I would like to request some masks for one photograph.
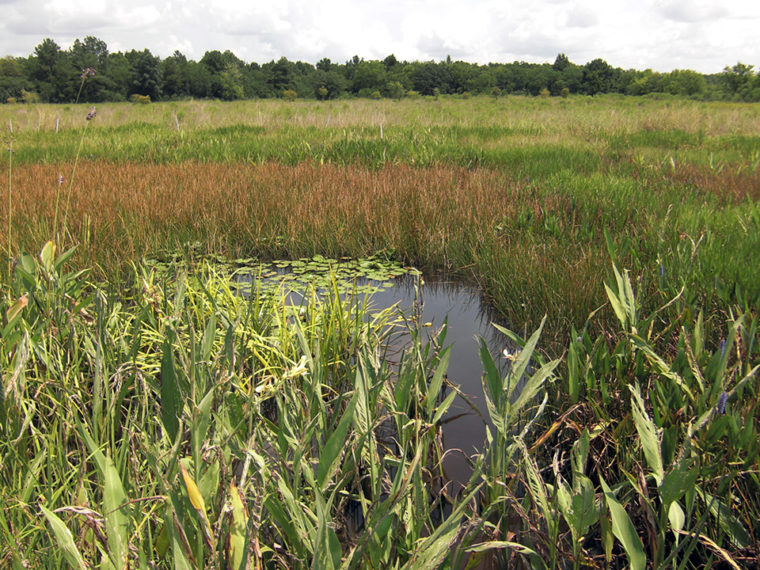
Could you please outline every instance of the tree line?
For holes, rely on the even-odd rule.
[[[716,74],[706,75],[690,70],[675,70],[667,73],[614,67],[599,57],[581,66],[571,62],[565,54],[559,54],[553,63],[540,64],[523,62],[478,64],[459,61],[400,61],[392,54],[381,60],[365,60],[355,56],[344,63],[336,63],[325,57],[315,64],[283,58],[265,63],[245,62],[230,51],[208,50],[199,61],[189,59],[178,51],[162,59],[146,49],[110,53],[105,42],[93,36],[88,36],[64,50],[50,37],[43,40],[28,57],[7,57],[0,59],[0,102],[53,102],[152,101],[191,98],[211,98],[225,100],[260,98],[289,98],[335,99],[342,97],[400,98],[407,96],[436,96],[446,94],[488,94],[494,96],[513,94],[556,96],[609,93],[640,95],[663,93],[700,99],[760,101],[760,76],[751,65],[739,63]]]

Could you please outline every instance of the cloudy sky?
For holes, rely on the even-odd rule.
[[[208,49],[230,50],[243,60],[261,63],[282,57],[315,63],[324,56],[341,63],[356,54],[365,59],[381,59],[392,53],[400,60],[440,60],[446,57],[480,63],[522,61],[551,63],[560,51],[580,65],[600,56],[615,67],[668,71],[679,68],[714,73],[739,61],[760,67],[760,0],[295,0],[10,0],[0,0],[0,55],[29,55],[46,36],[68,49],[74,39],[92,35],[104,40],[112,52],[147,48],[163,58],[177,50],[198,61]]]

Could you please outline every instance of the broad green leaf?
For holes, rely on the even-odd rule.
[[[247,513],[239,492],[233,481],[230,481],[230,494],[231,516],[228,552],[229,565],[231,570],[243,570],[247,569],[248,551]]]
[[[624,508],[619,502],[601,475],[600,473],[599,476],[607,506],[609,510],[612,522],[612,531],[615,536],[622,544],[627,556],[630,566],[632,570],[645,570],[646,566],[646,556],[644,552],[643,545],[630,518]]]
[[[491,541],[477,544],[467,549],[467,552],[477,553],[492,550],[510,549],[529,556],[534,568],[548,568],[545,562],[537,552],[529,547],[516,542],[506,541]]]
[[[504,388],[507,392],[507,398],[511,399],[513,393],[527,369],[530,363],[547,318],[545,314],[538,328],[534,331],[517,356],[514,361],[511,369],[505,380]],[[521,406],[516,403],[513,409],[519,410]],[[549,370],[549,373],[556,366],[556,362]],[[522,395],[518,398],[518,402],[522,399]],[[542,370],[546,369],[545,365]]]
[[[518,397],[510,407],[512,415],[516,415],[522,412],[523,407],[536,396],[536,395],[544,386],[545,382],[553,377],[553,372],[561,361],[558,359],[545,364],[537,371],[532,374],[525,383]]]
[[[484,339],[479,338],[479,348],[480,358],[485,374],[485,382],[493,404],[498,407],[503,398],[502,391],[502,385],[498,370],[491,355],[487,344]]]
[[[46,271],[51,272],[54,270],[54,265],[56,246],[52,241],[48,241],[43,247],[40,254],[40,259]]]
[[[117,570],[126,567],[128,561],[129,527],[129,517],[125,512],[131,509],[119,474],[111,458],[103,454],[83,425],[79,423],[79,431],[87,446],[94,460],[103,484],[103,503],[102,508],[105,520],[109,558]]]
[[[447,347],[441,352],[439,361],[431,381],[428,388],[428,392],[425,397],[425,406],[428,417],[430,416],[435,408],[435,405],[439,395],[445,374],[448,368],[451,346]]]
[[[699,470],[694,465],[693,461],[688,460],[685,460],[675,465],[665,476],[660,484],[659,491],[662,503],[666,507],[671,503],[678,500],[689,490],[693,488],[699,475]]]
[[[358,395],[356,393],[349,402],[335,430],[329,437],[324,447],[321,451],[319,462],[317,469],[317,481],[320,488],[324,489],[338,467],[346,443],[346,439],[349,427],[354,415],[354,410],[357,404]]]
[[[210,360],[216,334],[217,319],[214,313],[212,313],[206,325],[204,332],[201,348],[201,359],[205,362]]]
[[[40,504],[40,508],[50,525],[59,547],[62,551],[66,560],[71,567],[86,570],[88,567],[84,560],[75,543],[71,532],[57,515]]]
[[[314,557],[312,567],[313,570],[333,570],[340,567],[342,555],[342,549],[338,538],[333,528],[332,520],[330,514],[331,500],[326,503],[320,492],[315,493],[316,502],[317,528],[315,537],[314,552]]]
[[[743,524],[731,511],[729,507],[718,499],[703,491],[697,486],[697,491],[709,508],[711,514],[717,521],[721,528],[728,536],[733,544],[740,548],[745,548],[752,543],[750,536]]]
[[[675,532],[682,530],[685,523],[685,514],[677,501],[672,501],[668,509],[668,517],[671,529]]]
[[[627,330],[628,318],[626,309],[616,293],[605,283],[604,286],[607,296],[622,328]]]
[[[441,418],[446,412],[449,408],[453,402],[457,395],[457,392],[451,391],[444,400],[437,408],[435,414],[431,420],[432,425],[436,425]]]
[[[638,384],[628,386],[632,394],[632,411],[635,425],[647,463],[652,471],[658,486],[662,483],[664,472],[660,448],[660,434],[658,429],[646,412],[643,400],[640,393],[640,389]]]
[[[179,414],[182,406],[180,391],[174,359],[172,342],[173,334],[168,332],[163,345],[163,355],[161,365],[161,419],[168,436],[171,441],[175,441],[179,430]]]
[[[646,357],[658,373],[670,379],[680,387],[684,394],[688,396],[692,403],[697,402],[690,388],[681,376],[671,368],[671,366],[661,358],[645,340],[635,334],[631,336],[631,342],[633,346],[642,351]]]

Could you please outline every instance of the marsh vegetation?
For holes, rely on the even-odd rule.
[[[16,566],[126,567],[441,567],[483,566],[683,568],[756,564],[760,513],[757,444],[760,206],[760,108],[744,104],[614,98],[441,98],[437,100],[130,104],[101,105],[90,122],[87,105],[0,107],[0,121],[9,128],[0,242],[9,255],[2,267],[2,327],[0,424],[2,564]],[[442,424],[457,395],[446,374],[451,352],[444,327],[433,336],[416,315],[379,307],[337,276],[314,288],[299,284],[302,302],[294,304],[287,288],[249,286],[244,296],[216,260],[295,260],[317,256],[418,268],[478,286],[510,344],[506,368],[483,340],[477,345],[488,426],[480,452],[466,454],[471,478],[454,487],[442,467],[451,450],[441,442]],[[388,353],[399,330],[412,339],[403,353]],[[148,262],[158,258],[174,260],[168,272]]]

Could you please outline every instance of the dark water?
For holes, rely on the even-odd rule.
[[[466,458],[483,449],[488,414],[481,383],[482,365],[480,360],[478,338],[482,337],[486,342],[497,365],[503,369],[507,367],[501,352],[512,343],[492,325],[493,315],[476,287],[439,277],[405,275],[392,280],[392,284],[372,293],[369,303],[370,309],[381,310],[396,305],[408,316],[414,315],[415,300],[421,309],[420,322],[431,324],[423,329],[429,336],[437,333],[446,320],[447,328],[444,346],[451,346],[448,370],[448,378],[467,398],[456,397],[443,420],[443,444],[448,451],[443,466],[448,479],[456,484],[465,484],[472,473]],[[409,338],[401,334],[393,338],[393,351],[400,352]],[[236,279],[239,284],[249,285],[257,276],[243,272],[237,274]],[[378,286],[382,283],[358,277],[354,282],[359,287]],[[303,302],[302,294],[290,293],[290,299],[295,305]],[[289,272],[278,271],[280,276]]]
[[[459,483],[466,483],[471,471],[465,457],[483,449],[486,419],[488,415],[481,382],[482,366],[479,355],[478,337],[484,338],[497,365],[504,369],[506,363],[501,353],[511,342],[492,325],[494,315],[488,308],[477,288],[441,278],[424,278],[421,290],[422,311],[421,322],[433,325],[424,329],[433,335],[447,319],[447,331],[444,346],[452,345],[447,378],[467,396],[467,400],[457,396],[445,417],[443,429],[444,444],[447,450],[461,450],[462,453],[452,451],[447,454],[444,467],[449,480]],[[406,314],[412,314],[416,294],[414,277],[405,277],[396,280],[394,286],[372,294],[371,303],[378,308],[385,308],[397,303]]]

